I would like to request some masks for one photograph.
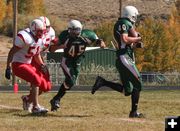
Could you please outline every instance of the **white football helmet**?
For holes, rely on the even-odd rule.
[[[39,19],[45,24],[47,32],[51,31],[50,30],[50,22],[48,18],[44,16],[42,16],[37,19]]]
[[[48,18],[44,16],[42,16],[37,19],[40,19],[42,22],[43,20],[43,22],[46,26],[50,26],[50,22]]]
[[[68,24],[68,33],[69,31],[70,35],[75,36],[79,36],[81,33],[83,27],[81,23],[79,22],[81,21],[75,20],[71,20]]]
[[[46,30],[46,27],[43,22],[39,19],[34,19],[30,24],[30,30],[35,37],[40,38],[41,38]]]
[[[138,14],[139,14],[137,9],[135,8],[137,7],[131,6],[127,6],[125,7],[124,8],[122,13],[122,17],[124,17],[129,18],[131,22],[135,23],[137,19]]]

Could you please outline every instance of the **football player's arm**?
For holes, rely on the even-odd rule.
[[[127,44],[128,45],[133,44],[131,43],[135,43],[141,41],[141,37],[138,37],[137,32],[136,32],[134,27],[130,24],[122,24],[124,25],[120,25],[119,28],[118,32],[120,33],[120,38],[122,41],[122,42]]]
[[[50,45],[49,50],[50,52],[54,52],[59,49],[64,49],[66,47],[63,43],[62,45]]]
[[[59,37],[55,40],[57,43],[50,46],[49,49],[50,52],[54,52],[59,49],[63,49],[67,46],[64,44],[66,40],[66,33],[68,32],[64,31],[61,33],[60,33]]]
[[[105,41],[104,43],[103,39],[96,39],[96,44],[102,48],[105,48],[106,46]]]
[[[7,63],[6,68],[10,68],[10,65],[14,54],[19,50],[20,50],[20,48],[16,46],[13,46],[10,50],[8,54],[7,61]]]
[[[50,45],[57,45],[58,43],[58,37],[54,37],[51,42],[52,44]]]
[[[33,55],[34,59],[38,65],[44,65],[44,63],[40,54],[38,54],[34,56]]]
[[[51,47],[55,46],[55,48],[58,43],[58,39],[59,38],[55,37],[50,41],[50,44],[46,45],[46,43],[43,49],[44,52],[47,48],[50,52],[52,52],[50,48]],[[52,49],[53,49],[53,48],[52,47]]]
[[[10,50],[8,54],[7,62],[7,66],[5,67],[9,68],[10,66],[10,64],[12,60],[14,54],[22,48],[23,48],[23,47],[25,44],[23,36],[20,34],[19,33],[16,37],[15,42],[13,46]]]
[[[34,56],[34,59],[40,67],[41,71],[46,74],[49,74],[48,68],[47,67],[43,61],[41,56],[42,55],[38,54]]]
[[[133,28],[131,29],[130,30],[130,36],[135,37],[141,37],[140,33],[138,32]],[[144,44],[143,45],[142,38],[140,41],[136,42],[133,43],[133,48],[143,48]]]
[[[51,42],[47,47],[45,46],[46,47],[42,50],[45,51],[47,48],[49,51],[50,52],[54,52],[56,50],[58,43],[58,39],[59,38],[55,37],[51,40]]]
[[[97,36],[95,32],[92,31],[90,36],[88,37],[89,43],[95,43],[96,45],[102,47],[100,48],[105,48],[106,46],[104,41],[102,40],[104,39],[101,39]]]
[[[130,36],[129,37],[127,33],[122,33],[124,34],[120,34],[122,35],[120,36],[122,41],[127,44],[129,44],[139,42],[141,41],[141,37],[136,36],[138,37],[136,37]]]
[[[9,81],[11,74],[11,66],[10,65],[12,61],[13,56],[19,49],[20,51],[20,48],[16,46],[13,46],[10,50],[8,54],[7,63],[5,72],[5,76]]]

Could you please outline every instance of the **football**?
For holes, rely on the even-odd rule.
[[[139,37],[140,35],[140,33],[134,30],[132,32],[131,30],[128,34],[128,36],[135,37]],[[143,48],[144,46],[143,42],[136,42],[138,43],[134,43],[133,46],[133,47],[138,48]]]
[[[141,36],[140,35],[140,33],[134,30],[132,32],[131,30],[128,34],[128,36],[135,37]]]

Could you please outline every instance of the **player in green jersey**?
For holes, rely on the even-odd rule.
[[[96,81],[92,89],[91,93],[94,94],[100,87],[105,86],[109,87],[119,92],[124,92],[125,96],[127,96],[131,95],[131,97],[132,107],[128,117],[134,118],[138,118],[143,117],[143,114],[137,112],[139,98],[141,89],[142,89],[142,85],[140,75],[138,69],[136,68],[134,56],[134,52],[133,50],[135,47],[140,48],[142,47],[141,37],[139,36],[134,27],[134,25],[137,19],[138,14],[138,10],[133,6],[127,6],[123,9],[122,16],[122,17],[118,19],[114,26],[114,37],[118,45],[117,53],[116,66],[121,78],[122,84],[116,83],[109,81],[108,81],[103,78],[99,76],[96,79]]]
[[[60,106],[60,99],[65,95],[66,91],[66,90],[70,90],[72,86],[74,86],[75,83],[78,75],[79,75],[81,63],[85,56],[84,55],[84,54],[86,47],[92,43],[95,43],[102,48],[106,47],[105,46],[105,44],[102,39],[99,39],[96,34],[92,31],[87,29],[81,29],[83,28],[81,23],[77,20],[71,20],[68,25],[68,29],[61,32],[59,36],[59,45],[50,47],[50,51],[54,51],[59,48],[63,48],[64,49],[64,53],[61,62],[61,66],[63,70],[65,76],[65,80],[60,87],[58,92],[53,98],[50,102],[51,106],[51,111],[57,111],[57,110]]]

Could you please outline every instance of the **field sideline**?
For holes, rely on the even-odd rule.
[[[61,109],[56,112],[50,112],[45,116],[33,116],[27,112],[22,110],[22,103],[20,97],[24,94],[28,93],[0,93],[0,131],[29,131],[33,130],[42,131],[46,130],[47,131],[161,131],[165,129],[165,116],[180,116],[180,90],[158,90],[154,91],[150,90],[142,91],[139,108],[139,111],[145,113],[146,118],[140,119],[129,119],[128,115],[130,108],[130,97],[124,97],[123,95],[113,91],[98,91],[95,95],[91,95],[90,92],[68,92],[62,100],[61,103]],[[40,103],[44,106],[50,109],[49,100],[56,94],[51,92],[40,96]]]

